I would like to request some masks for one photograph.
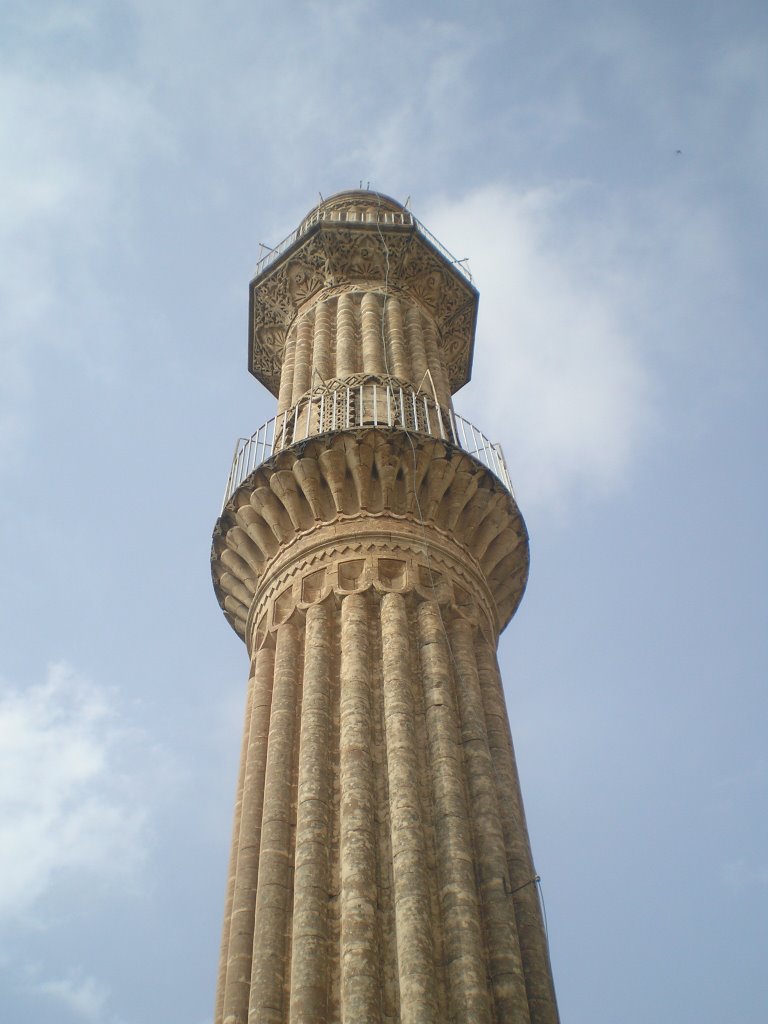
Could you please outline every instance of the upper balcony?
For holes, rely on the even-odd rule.
[[[224,495],[223,506],[249,475],[278,452],[315,436],[360,428],[398,429],[410,434],[431,436],[455,446],[484,465],[514,497],[514,493],[501,446],[492,442],[471,423],[450,409],[438,405],[433,398],[393,378],[367,377],[357,383],[337,382],[318,388],[303,398],[292,408],[270,419],[249,437],[238,439]]]

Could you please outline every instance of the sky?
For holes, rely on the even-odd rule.
[[[402,200],[471,271],[481,294],[473,376],[454,406],[502,447],[531,537],[531,582],[518,614],[501,638],[500,654],[537,870],[542,880],[555,980],[564,1024],[763,1024],[768,1017],[768,813],[766,559],[768,155],[768,7],[758,1],[556,0],[489,2],[187,0],[5,0],[0,9],[0,642],[0,1018],[50,1024],[210,1023],[248,659],[222,615],[210,584],[208,552],[235,441],[272,416],[275,402],[246,371],[248,285],[261,249],[285,237],[322,195],[366,184]]]

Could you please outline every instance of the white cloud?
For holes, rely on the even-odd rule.
[[[553,501],[572,491],[598,490],[615,485],[626,472],[651,413],[649,374],[629,320],[624,281],[612,271],[602,276],[590,264],[590,254],[567,242],[564,225],[557,225],[558,208],[564,205],[564,194],[545,189],[522,191],[499,185],[476,190],[460,200],[439,202],[423,213],[428,226],[461,257],[471,255],[471,267],[481,295],[473,386],[457,397],[457,411],[466,413],[486,434],[504,442],[512,478],[527,501]]]
[[[23,691],[0,684],[0,920],[21,919],[67,871],[101,878],[132,871],[142,859],[145,817],[121,763],[135,738],[118,728],[110,695],[61,664],[50,667],[46,681]]]
[[[103,1021],[105,1008],[109,997],[108,989],[94,978],[75,973],[61,979],[42,982],[37,987],[37,991],[58,1001],[84,1021]]]

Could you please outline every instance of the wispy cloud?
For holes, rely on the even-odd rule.
[[[99,879],[134,870],[145,854],[145,811],[133,790],[123,762],[136,739],[119,728],[111,694],[82,678],[64,664],[52,665],[44,682],[25,690],[0,684],[0,921],[23,919],[65,872]]]
[[[471,256],[471,266],[481,292],[474,386],[457,398],[457,406],[474,417],[481,428],[504,440],[513,477],[528,501],[553,501],[572,491],[601,489],[615,484],[626,471],[651,412],[648,369],[628,321],[622,282],[614,274],[596,281],[580,253],[564,243],[556,219],[564,197],[555,190],[520,191],[501,185],[479,189],[456,201],[441,201],[424,213],[430,228],[455,249],[457,257]]]
[[[50,997],[61,1004],[83,1021],[103,1021],[109,994],[108,988],[94,978],[78,973],[74,973],[64,978],[40,982],[36,988],[38,993]]]

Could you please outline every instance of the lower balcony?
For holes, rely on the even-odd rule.
[[[340,383],[318,388],[303,398],[292,408],[271,418],[249,437],[238,439],[224,495],[223,506],[253,471],[280,451],[314,436],[359,428],[399,429],[409,434],[430,436],[455,446],[480,462],[513,494],[512,487],[501,446],[492,442],[472,424],[452,410],[441,406],[425,393],[393,379],[367,377],[359,383]]]

